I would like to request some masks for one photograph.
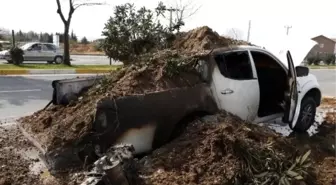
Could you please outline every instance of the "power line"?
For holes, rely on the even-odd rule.
[[[291,26],[286,25],[285,27],[286,29],[286,35],[290,34],[289,33],[289,29],[291,29],[293,27]]]

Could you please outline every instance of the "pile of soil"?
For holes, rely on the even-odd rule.
[[[222,37],[208,27],[201,27],[186,33],[181,34],[176,40],[173,48],[160,51],[148,54],[138,57],[139,61],[135,61],[133,65],[127,66],[118,71],[106,76],[103,80],[97,81],[96,85],[81,97],[79,101],[73,103],[68,106],[53,106],[48,109],[39,111],[30,116],[24,117],[19,120],[27,131],[33,133],[46,149],[50,149],[67,144],[85,135],[90,129],[91,124],[94,119],[95,108],[98,101],[106,97],[117,97],[138,94],[145,94],[151,92],[156,92],[178,87],[188,87],[200,83],[200,76],[195,70],[194,65],[200,55],[208,54],[209,49],[221,46],[227,46],[235,41]],[[176,49],[181,48],[183,51]]]
[[[102,51],[98,51],[97,48],[97,43],[90,43],[86,44],[78,43],[70,43],[70,54],[73,55],[87,54],[90,55],[100,55],[104,56],[104,52]],[[60,43],[60,48],[62,49],[64,48],[64,44],[62,43]]]
[[[335,184],[336,173],[335,156],[335,149],[331,147],[335,144],[335,123],[324,122],[319,128],[319,133],[311,137],[308,135],[300,134],[284,137],[267,128],[245,123],[234,117],[223,114],[218,114],[213,121],[196,120],[193,124],[189,125],[186,130],[181,136],[170,143],[162,147],[140,161],[138,168],[139,174],[138,183],[143,184],[217,184],[279,184],[281,177],[298,184],[299,181],[294,182],[295,178],[290,176],[296,173],[299,174],[304,178],[299,183],[317,185]],[[302,159],[309,150],[311,152],[303,164],[296,164],[288,174],[288,171],[298,157]]]
[[[305,161],[303,165],[297,165],[291,171],[301,174],[304,179],[298,184],[302,185],[307,184],[318,185],[335,184],[336,174],[335,139],[336,121],[325,121],[318,128],[318,133],[312,136],[305,134],[292,134],[288,137],[284,137],[270,129],[256,125],[246,123],[235,117],[224,113],[220,113],[216,115],[200,118],[189,124],[182,134],[171,142],[154,151],[138,161],[136,167],[137,173],[135,176],[136,180],[135,184],[182,184],[243,184],[249,182],[252,184],[260,184],[265,181],[268,184],[278,184],[280,178],[275,175],[286,176],[288,180],[293,173],[285,173],[295,161],[296,157],[301,157],[309,151],[312,151]],[[64,185],[68,184],[75,185],[79,185],[83,180],[83,174],[69,174],[63,177],[55,177],[49,176],[42,181],[44,185]],[[5,170],[13,172],[5,176],[9,179],[16,179],[17,174],[26,174],[21,169],[27,169],[29,162],[11,163],[12,168]],[[26,146],[24,141],[22,146],[20,140],[15,139],[17,134],[10,134],[13,139],[5,137],[6,141],[13,141],[5,145],[17,148]],[[336,107],[336,103],[324,99],[321,107]],[[25,180],[38,184],[41,182],[33,176],[26,176]],[[5,161],[9,161],[12,156],[6,155]],[[306,174],[299,170],[307,172]]]
[[[321,107],[324,108],[333,108],[334,110],[336,109],[335,104],[336,106],[336,97],[323,97],[321,103]]]
[[[209,50],[220,47],[224,46],[235,45],[245,45],[250,44],[245,41],[235,40],[233,40],[233,39],[221,36],[216,32],[215,32],[210,28],[206,26],[205,26],[194,29],[188,32],[182,33],[177,34],[177,38],[173,43],[173,48],[176,49],[194,52],[205,50]]]
[[[0,185],[14,185],[31,184],[35,184],[39,181],[39,177],[31,173],[29,167],[32,162],[32,159],[28,159],[23,156],[28,149],[32,147],[28,141],[27,141],[16,127],[0,127]]]

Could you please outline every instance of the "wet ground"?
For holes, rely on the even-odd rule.
[[[78,76],[84,77],[85,76],[93,76],[91,75],[87,75],[40,75],[4,76],[0,76],[0,123],[9,123],[20,117],[32,114],[32,113],[45,107],[52,98],[52,89],[51,82],[54,80],[58,80],[70,78],[75,78]]]

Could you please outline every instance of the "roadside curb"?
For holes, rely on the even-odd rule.
[[[118,67],[114,69],[24,69],[16,70],[4,69],[0,69],[0,75],[25,75],[48,74],[91,74],[108,73],[117,69],[118,69]]]

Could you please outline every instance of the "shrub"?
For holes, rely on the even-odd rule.
[[[328,65],[334,65],[335,63],[336,58],[335,54],[329,54],[327,55],[326,55],[324,59],[324,63]]]
[[[85,44],[85,45],[89,43],[89,42],[86,37],[83,37],[81,40],[81,44]]]
[[[318,55],[313,55],[307,58],[307,64],[310,65],[314,64],[315,65],[319,65],[320,61],[321,61],[321,57]]]
[[[12,47],[9,52],[14,64],[17,65],[18,65],[22,64],[24,59],[23,56],[24,52],[21,48],[17,47]]]
[[[182,22],[178,22],[178,24],[173,25],[172,28],[165,26],[160,23],[159,18],[169,9],[161,2],[159,2],[158,7],[153,11],[144,7],[137,9],[135,8],[134,4],[128,3],[122,5],[116,6],[113,17],[110,17],[105,25],[102,35],[105,37],[102,47],[106,55],[116,61],[121,61],[126,65],[136,61],[137,56],[159,49],[164,49],[171,45],[172,37],[174,31],[179,30],[181,26],[183,26]]]

